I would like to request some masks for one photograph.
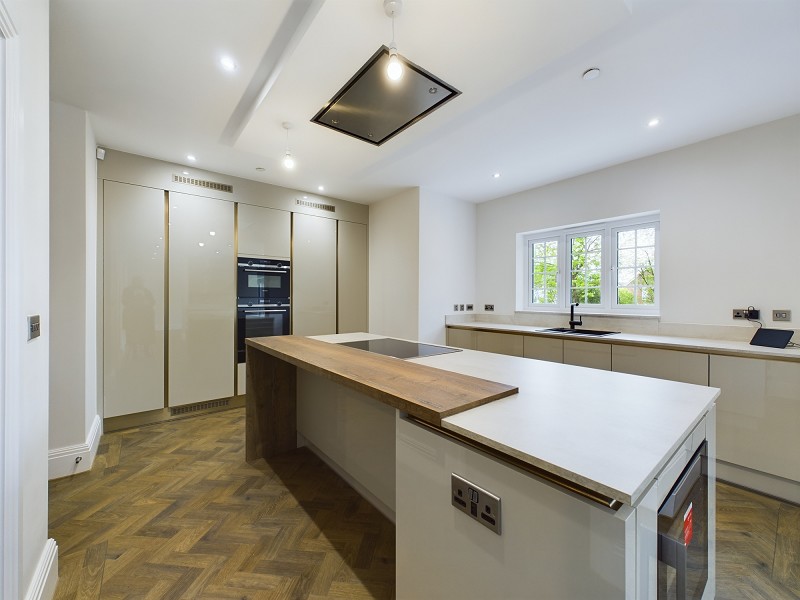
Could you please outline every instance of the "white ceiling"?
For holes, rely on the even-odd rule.
[[[391,42],[391,22],[377,0],[51,0],[51,99],[88,110],[100,146],[187,165],[186,154],[197,156],[195,167],[315,193],[323,183],[324,195],[364,203],[381,200],[415,185],[455,198],[480,202],[800,112],[800,2],[796,0],[405,0],[402,14],[395,20],[398,52],[461,91],[461,95],[378,148],[309,121],[381,45]],[[288,141],[298,167],[288,172],[279,165],[286,147],[285,120],[293,124]],[[219,68],[219,57],[233,55],[239,67],[232,74]],[[591,66],[602,70],[600,78],[585,82],[580,75]],[[658,128],[646,126],[653,117],[662,119]]]

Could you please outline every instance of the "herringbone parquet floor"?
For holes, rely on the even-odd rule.
[[[238,409],[104,435],[91,472],[50,482],[50,534],[59,545],[59,577],[56,599],[152,599],[205,598],[209,599],[386,598],[394,597],[394,526],[312,454],[302,449],[268,462],[247,463],[244,459],[244,409]]]
[[[243,408],[104,435],[92,471],[50,483],[50,534],[59,545],[59,576],[56,599],[242,599],[394,598],[394,527],[309,451],[300,450],[276,459],[249,464],[244,461],[244,412]],[[724,484],[718,484],[718,600],[795,600],[800,598],[800,508]]]

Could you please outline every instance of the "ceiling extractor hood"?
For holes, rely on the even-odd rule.
[[[382,46],[314,117],[312,121],[375,145],[380,145],[460,94],[458,90],[401,56],[397,55],[405,68],[401,79],[392,81],[386,75],[391,50],[386,46]]]

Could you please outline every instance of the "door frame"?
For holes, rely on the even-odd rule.
[[[19,174],[23,166],[19,140],[19,124],[21,120],[20,97],[19,36],[4,2],[0,0],[0,234],[0,352],[0,424],[0,503],[0,596],[8,598],[20,598],[20,557],[22,548],[20,524],[21,512],[21,443],[19,432],[21,413],[22,368],[21,357],[26,338],[26,332],[22,319],[22,283],[21,228],[22,218]]]

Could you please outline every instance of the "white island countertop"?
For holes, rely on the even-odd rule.
[[[432,367],[516,386],[520,393],[444,418],[442,427],[541,469],[628,505],[635,505],[683,441],[703,418],[719,395],[719,389],[477,351],[462,351],[409,360]],[[316,336],[323,341],[340,342],[389,336],[366,334]]]

